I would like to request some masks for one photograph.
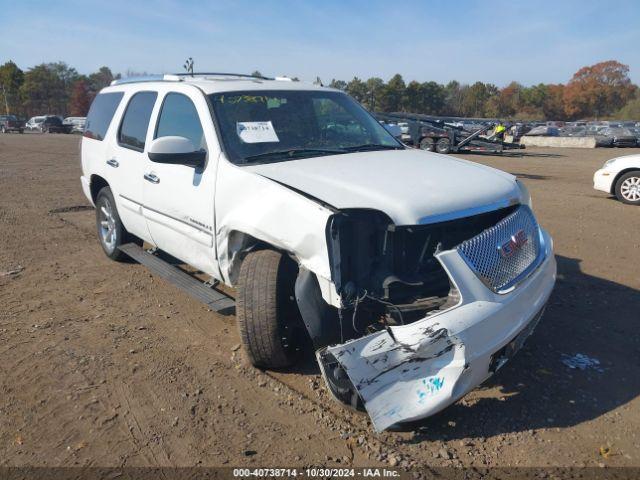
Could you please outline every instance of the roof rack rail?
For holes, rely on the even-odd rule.
[[[245,78],[254,78],[266,80],[273,80],[273,78],[260,75],[244,74],[233,73],[215,72],[196,72],[192,73],[187,72],[183,72],[179,73],[170,74],[179,77],[191,77],[214,76],[227,76]]]
[[[164,79],[164,75],[145,75],[143,76],[136,76],[117,79],[113,80],[110,84],[111,86],[132,83],[144,82],[163,81]]]
[[[223,77],[254,78],[264,80],[275,80],[273,78],[262,76],[245,74],[214,72],[196,72],[192,73],[180,72],[182,73],[177,73],[158,75],[153,75],[137,76],[118,79],[112,81],[110,86],[132,83],[166,81],[182,81],[186,78],[207,77]]]

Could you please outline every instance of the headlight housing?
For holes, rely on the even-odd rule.
[[[519,188],[520,192],[520,200],[521,204],[527,205],[531,210],[532,208],[532,201],[530,193],[526,186],[520,180],[516,180],[516,182]]]
[[[603,169],[608,167],[612,165],[613,165],[618,158],[617,157],[606,161],[602,167]]]

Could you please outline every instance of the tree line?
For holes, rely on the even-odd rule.
[[[333,79],[329,85],[347,92],[371,111],[406,112],[461,117],[542,120],[562,120],[604,118],[610,117],[640,120],[640,89],[630,81],[628,65],[612,60],[580,68],[566,84],[542,84],[527,86],[514,82],[502,88],[490,83],[478,82],[471,84],[462,84],[454,80],[445,85],[433,81],[419,82],[414,80],[407,83],[399,73],[387,81],[376,77],[363,80],[356,77],[349,81]],[[105,66],[88,75],[79,74],[76,69],[62,62],[40,64],[23,71],[11,60],[0,66],[0,109],[24,117],[46,113],[68,116],[85,116],[94,96],[114,79],[121,78]],[[127,72],[126,76],[136,75],[134,72]]]
[[[606,61],[582,68],[576,72],[567,84],[539,84],[528,87],[514,81],[502,89],[491,83],[476,82],[470,85],[452,81],[445,85],[432,81],[424,82],[412,81],[407,84],[399,73],[386,82],[376,77],[365,80],[354,77],[350,82],[333,79],[329,86],[346,91],[371,110],[386,112],[407,112],[446,116],[511,119],[544,120],[566,120],[611,117],[640,120],[640,93],[638,87],[632,84],[629,77],[629,67],[616,61]]]
[[[28,117],[39,114],[56,114],[64,116],[85,116],[94,97],[98,92],[116,78],[108,67],[102,67],[97,71],[89,75],[79,74],[76,69],[63,62],[45,63],[32,67],[25,72],[12,61],[7,61],[0,68],[0,110],[23,117]]]

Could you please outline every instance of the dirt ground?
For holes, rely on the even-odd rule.
[[[0,466],[225,466],[390,465],[417,471],[432,466],[640,466],[640,209],[620,203],[592,189],[592,174],[607,158],[640,150],[529,149],[523,157],[470,156],[466,157],[516,174],[528,185],[540,223],[553,235],[559,269],[558,282],[543,321],[518,356],[487,383],[435,417],[426,420],[410,431],[374,434],[366,415],[350,412],[331,400],[312,357],[292,372],[261,372],[247,365],[240,347],[234,317],[217,315],[136,264],[117,264],[104,257],[94,233],[94,215],[80,189],[79,136],[25,134],[0,136]],[[600,368],[569,369],[561,360],[580,353],[600,360]]]

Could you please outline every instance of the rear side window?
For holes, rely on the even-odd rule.
[[[140,151],[144,151],[146,137],[151,114],[157,97],[157,92],[139,92],[134,95],[129,102],[122,121],[118,137],[118,143],[124,147]]]
[[[167,136],[179,136],[187,138],[191,141],[196,149],[204,148],[203,131],[197,111],[193,103],[187,96],[177,93],[168,93],[164,100],[158,122],[155,138]]]
[[[84,137],[90,138],[98,140],[103,140],[105,136],[114,114],[123,96],[123,92],[113,92],[111,93],[105,93],[97,95],[91,105],[86,121],[86,127],[84,133]]]

